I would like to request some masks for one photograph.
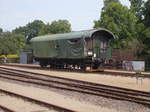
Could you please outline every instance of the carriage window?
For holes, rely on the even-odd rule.
[[[68,41],[71,43],[77,43],[81,40],[78,38],[76,39],[69,39]]]
[[[103,40],[100,42],[100,51],[101,53],[105,53],[107,49],[108,45],[108,42]]]

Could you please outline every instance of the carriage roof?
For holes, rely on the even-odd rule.
[[[51,34],[48,35],[40,36],[32,38],[31,41],[32,42],[46,41],[55,40],[69,39],[84,38],[91,38],[94,33],[97,32],[104,32],[108,34],[110,38],[114,38],[114,37],[113,33],[108,30],[101,28],[99,29],[87,30],[81,31],[77,31],[68,33],[60,34],[53,34],[49,35]]]

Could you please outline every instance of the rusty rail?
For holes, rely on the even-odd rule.
[[[98,73],[108,75],[122,76],[129,77],[136,77],[135,73],[121,72],[116,72],[112,71],[114,72],[108,71],[104,69],[104,71],[102,72],[88,72],[91,73]],[[28,65],[27,64],[25,65],[21,65],[17,64],[19,65],[9,64],[3,64],[1,65],[8,66],[18,67],[27,68],[39,69],[44,70],[42,69],[46,70],[44,69],[48,70],[50,68],[41,68],[40,66],[34,65],[30,65],[32,64]],[[150,74],[148,74],[142,73],[142,76],[143,74],[145,78],[150,78]],[[67,69],[54,69],[52,70],[56,70],[59,71],[57,70],[61,71],[65,71],[65,73]],[[71,72],[79,72],[84,73],[82,71],[78,70],[71,70]]]
[[[33,102],[40,105],[44,105],[45,107],[49,107],[47,108],[53,109],[57,111],[71,112],[76,112],[76,111],[69,109],[68,109],[64,107],[59,106],[52,104],[48,103],[35,99],[25,96],[15,93],[13,93],[13,92],[1,89],[0,88],[0,92],[6,94],[11,95],[12,97],[12,95],[16,97],[17,97],[27,100],[31,102]],[[7,111],[10,112],[14,112],[12,111]]]
[[[7,107],[0,105],[0,109],[1,109],[5,112],[16,112],[14,110],[10,109]]]
[[[53,88],[61,89],[83,93],[94,95],[107,97],[120,100],[124,100],[132,102],[134,102],[142,104],[149,106],[150,106],[150,93],[148,92],[146,92],[135,90],[124,88],[117,87],[104,85],[102,84],[98,84],[87,82],[70,79],[63,78],[51,76],[49,76],[37,73],[28,72],[20,70],[16,70],[12,69],[2,68],[4,69],[2,70],[7,69],[5,72],[1,70],[1,73],[3,73],[3,75],[0,75],[1,77],[6,78],[10,80],[14,80],[23,82],[28,83],[44,86],[47,86]],[[45,79],[40,78],[33,76],[29,76],[29,74],[40,75],[48,77],[54,79],[54,78],[62,81],[56,81]],[[32,79],[32,81],[26,81],[22,79],[18,79],[10,77],[4,76],[4,74],[6,75],[10,75],[15,76],[21,78],[21,77],[23,78]],[[49,84],[47,84],[51,82],[51,83],[60,84],[56,86]],[[41,81],[45,82],[43,83],[35,82],[34,80]],[[64,85],[68,87],[64,87],[60,86],[60,85]],[[71,81],[69,82],[62,82],[64,81]],[[21,72],[22,73],[17,73],[17,72]],[[9,70],[11,71],[6,71]],[[6,72],[8,73],[5,73]]]

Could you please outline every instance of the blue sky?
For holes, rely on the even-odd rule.
[[[4,30],[5,31],[14,29],[19,26],[23,26],[30,22],[34,21],[36,19],[42,20],[45,23],[60,19],[68,19],[72,26],[72,30],[76,31],[78,30],[82,30],[91,29],[93,26],[93,21],[99,19],[100,15],[101,8],[103,7],[103,0],[0,0],[0,28],[3,28]],[[122,4],[129,6],[129,4],[128,0],[120,0]]]

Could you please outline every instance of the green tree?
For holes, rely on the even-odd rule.
[[[118,45],[114,45],[114,47],[121,48],[126,48],[128,42],[130,41],[137,36],[136,27],[137,20],[138,20],[134,13],[129,9],[125,6],[118,2],[110,2],[107,7],[103,8],[100,19],[97,21],[95,21],[94,29],[95,28],[97,28],[102,27],[108,29],[114,33],[116,37],[116,39],[114,43]]]
[[[40,20],[34,20],[33,22],[29,23],[25,26],[17,28],[14,30],[13,31],[13,32],[21,34],[25,36],[26,38],[27,36],[27,43],[29,43],[29,40],[34,37],[39,35],[41,30],[44,26],[45,24]]]
[[[143,14],[144,18],[143,19],[143,23],[144,23],[146,27],[150,27],[150,0],[147,0],[147,3],[146,1],[144,5]]]
[[[150,60],[150,27],[146,27],[141,33],[142,35],[140,39],[141,39],[141,40],[145,46],[145,49],[144,47],[142,54],[141,52],[141,56],[145,58],[146,60]]]
[[[142,0],[129,0],[131,4],[130,9],[131,7],[131,10],[135,12],[137,17],[139,18],[139,23],[142,19],[142,14],[144,1]]]
[[[17,34],[9,32],[3,32],[2,34],[1,32],[0,39],[0,54],[5,54],[3,55],[12,54],[19,54],[20,50],[25,46],[25,42],[26,38],[22,35],[21,34]]]
[[[130,49],[133,50],[136,55],[142,57],[146,59],[150,59],[150,16],[150,0],[146,0],[145,4],[143,0],[129,0],[131,4],[130,9],[125,6],[124,7],[121,3],[114,0],[113,1],[109,0],[104,0],[104,6],[102,9],[100,19],[93,22],[95,23],[94,28],[97,28],[102,27],[110,30],[114,33],[116,37],[112,42],[111,45],[112,43],[113,48]]]
[[[113,2],[117,3],[121,3],[120,2],[119,0],[104,0],[104,7],[102,8],[106,8],[109,4]]]
[[[150,60],[150,0],[147,0],[144,4],[142,12],[142,21],[141,21],[145,26],[141,32],[139,32],[139,35],[141,35],[141,38],[140,38],[145,46],[145,48],[141,54],[141,56],[145,58],[146,60]]]
[[[70,25],[69,21],[65,20],[59,20],[57,21],[53,21],[50,25],[49,24],[47,29],[49,29],[49,32],[48,33],[56,34],[57,33],[64,33],[71,32],[71,23]]]
[[[71,24],[68,22],[70,21],[64,20],[53,21],[51,24],[47,23],[49,24],[44,24],[43,22],[39,20],[36,20],[32,22],[27,24],[26,26],[16,28],[16,29],[12,31],[15,33],[16,33],[24,35],[26,38],[27,36],[27,43],[29,43],[30,39],[37,36],[41,35],[50,34],[62,33],[71,32]]]
[[[39,35],[51,34],[51,33],[50,30],[51,32],[50,28],[51,28],[49,23],[48,23],[44,25],[39,33]]]

